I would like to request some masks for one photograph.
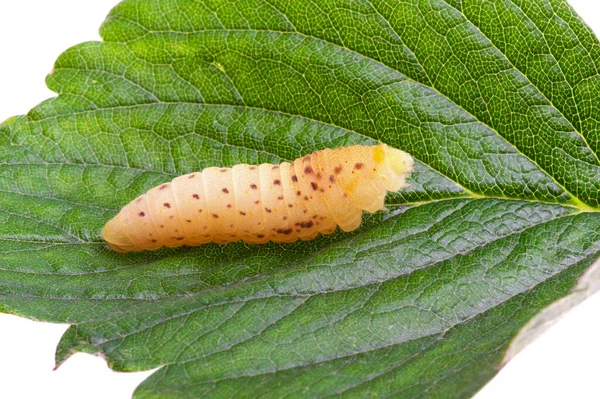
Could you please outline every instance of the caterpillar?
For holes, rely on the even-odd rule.
[[[377,146],[354,146],[321,150],[297,159],[292,163],[251,165],[241,164],[228,168],[211,167],[198,172],[177,177],[172,182],[159,185],[131,202],[106,224],[102,232],[103,238],[113,250],[122,253],[133,251],[154,250],[163,247],[194,246],[212,242],[223,244],[241,240],[253,245],[272,241],[280,243],[314,239],[318,234],[331,234],[337,227],[346,232],[354,230],[361,224],[363,210],[373,213],[384,208],[385,195],[389,191],[396,191],[407,186],[405,180],[413,167],[413,157],[402,151],[382,144]]]

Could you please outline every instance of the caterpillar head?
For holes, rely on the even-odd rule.
[[[316,158],[316,163],[321,162],[319,156],[324,158],[324,164],[333,169],[335,182],[342,191],[345,197],[355,207],[372,213],[384,209],[384,202],[387,191],[395,192],[406,186],[405,177],[412,170],[413,160],[411,156],[404,152],[390,147],[384,144],[376,146],[363,146],[359,145],[323,151],[322,156],[320,152],[313,153],[312,158]]]
[[[386,163],[391,171],[392,173],[385,176],[386,180],[391,178],[390,185],[386,185],[386,190],[394,192],[399,190],[399,189],[407,187],[406,178],[410,176],[414,166],[414,160],[411,155],[405,152],[383,144],[374,148],[374,161],[377,163]]]

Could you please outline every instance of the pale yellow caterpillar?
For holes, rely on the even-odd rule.
[[[352,231],[361,224],[363,209],[371,213],[384,209],[384,198],[388,191],[396,191],[406,186],[405,179],[413,167],[413,159],[409,154],[383,144],[378,146],[354,146],[318,151],[289,163],[252,165],[240,164],[230,168],[211,167],[199,172],[184,175],[152,189],[127,205],[104,227],[102,235],[112,249],[123,253],[132,251],[155,250],[163,246],[176,247],[183,245],[194,246],[210,242],[222,244],[242,240],[253,245],[272,241],[280,243],[314,239],[318,233],[331,234],[338,225],[343,231]]]

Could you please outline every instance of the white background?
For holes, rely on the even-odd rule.
[[[44,80],[58,55],[69,47],[84,41],[99,40],[98,29],[104,18],[118,0],[25,0],[13,1],[1,0],[0,5],[0,122],[14,115],[23,114],[43,100],[54,95],[45,87]],[[67,326],[35,322],[9,315],[0,315],[0,398],[93,399],[97,398],[128,399],[137,385],[148,376],[150,372],[125,374],[110,371],[102,358],[77,353],[57,370],[53,372],[55,348]],[[599,398],[600,346],[600,295],[596,294],[571,312],[548,332],[518,355],[477,395],[475,399],[534,398]],[[592,0],[571,0],[571,4],[594,30],[600,34],[600,4]]]

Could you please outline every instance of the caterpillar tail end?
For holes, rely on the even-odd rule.
[[[134,246],[131,240],[124,233],[124,224],[122,220],[121,213],[112,219],[107,223],[102,231],[102,236],[112,250],[119,253],[126,253],[134,250]]]

